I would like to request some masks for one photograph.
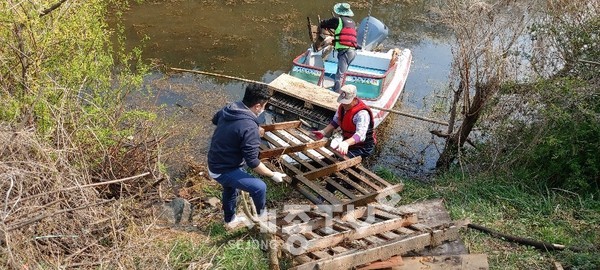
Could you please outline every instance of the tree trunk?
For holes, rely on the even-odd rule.
[[[448,137],[444,150],[436,163],[436,168],[448,169],[451,163],[455,160],[473,128],[480,117],[484,106],[489,98],[492,97],[498,88],[497,80],[492,79],[486,85],[478,85],[475,87],[476,91],[472,101],[461,125],[459,129]]]

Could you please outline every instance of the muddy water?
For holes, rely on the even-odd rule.
[[[170,119],[176,143],[172,145],[177,158],[192,162],[204,160],[212,127],[209,120],[213,113],[227,102],[240,99],[245,83],[199,75],[164,72],[170,67],[202,70],[268,82],[291,68],[291,59],[306,50],[309,43],[307,31],[307,16],[316,24],[318,16],[325,18],[331,16],[331,10],[336,1],[246,0],[233,1],[170,0],[166,1],[150,1],[132,6],[124,15],[125,32],[128,48],[143,45],[143,58],[157,67],[146,79],[145,87],[153,92],[151,100],[161,106],[162,116]],[[445,102],[443,98],[451,59],[449,38],[445,30],[439,26],[423,22],[428,13],[427,4],[416,1],[376,1],[370,13],[388,25],[390,33],[383,45],[387,48],[397,47],[411,49],[413,53],[413,64],[402,96],[395,109],[433,118],[443,118],[444,114],[435,113],[435,109]],[[428,131],[442,127],[400,116],[390,116],[379,131],[379,142],[377,154],[368,162],[372,168],[385,167],[399,174],[421,177],[432,171],[442,142],[432,137]],[[351,1],[357,22],[369,13],[369,1]]]

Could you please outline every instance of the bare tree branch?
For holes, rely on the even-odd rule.
[[[40,18],[50,13],[60,7],[63,3],[67,1],[68,0],[60,0],[60,1],[54,4],[50,7],[42,11],[39,16]]]

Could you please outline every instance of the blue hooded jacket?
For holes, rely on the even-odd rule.
[[[208,154],[208,167],[211,172],[219,174],[225,173],[241,167],[246,164],[251,168],[257,167],[260,163],[258,156],[261,142],[259,132],[259,123],[255,114],[251,111],[241,102],[237,102],[229,104],[219,111],[213,116],[212,123],[217,126],[212,136],[210,148]]]

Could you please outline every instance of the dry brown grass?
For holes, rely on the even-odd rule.
[[[6,126],[1,126],[0,132],[0,193],[3,203],[0,219],[0,266],[14,269],[35,268],[81,267],[86,268],[129,268],[135,265],[161,265],[165,251],[152,240],[162,233],[152,233],[151,229],[154,220],[150,212],[141,210],[141,203],[156,195],[148,192],[158,179],[147,174],[140,176],[114,180],[116,188],[106,189],[104,183],[107,179],[95,180],[85,168],[81,154],[85,152],[72,147],[57,148],[36,135],[33,130],[19,130]],[[135,168],[139,160],[133,157],[138,151],[134,150],[128,155],[130,168]],[[124,191],[116,196],[115,190]],[[132,149],[143,148],[138,146],[132,145]],[[115,167],[121,172],[128,172]]]

